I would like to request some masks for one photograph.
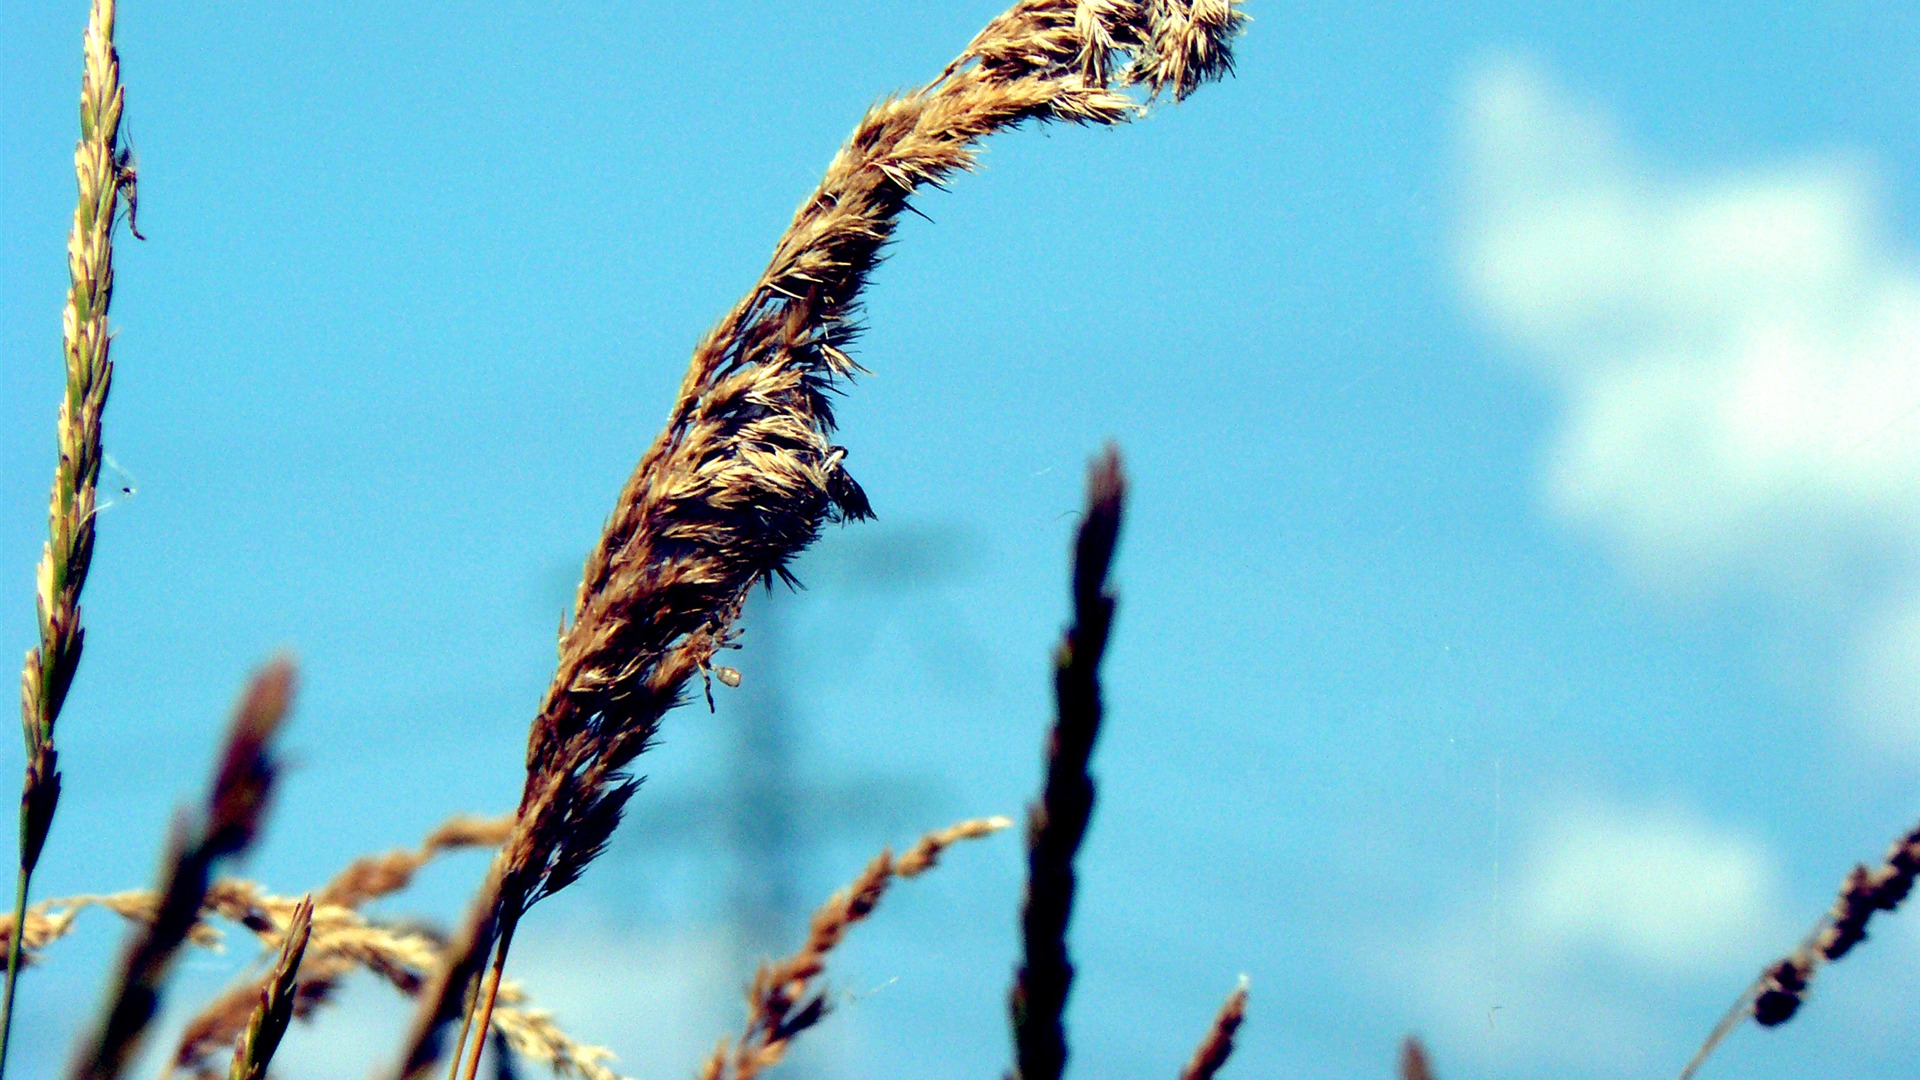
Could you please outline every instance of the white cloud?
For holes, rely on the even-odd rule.
[[[1913,753],[1920,747],[1920,595],[1911,583],[1894,593],[1855,630],[1845,670],[1840,677],[1847,706],[1877,750]]]
[[[1666,177],[1637,160],[1602,111],[1576,103],[1528,64],[1506,61],[1486,66],[1468,81],[1462,131],[1467,193],[1460,238],[1461,271],[1468,300],[1521,361],[1559,392],[1563,408],[1542,469],[1543,498],[1554,515],[1601,538],[1640,578],[1672,588],[1735,586],[1828,605],[1859,629],[1847,698],[1882,731],[1920,747],[1920,680],[1906,673],[1920,656],[1920,261],[1885,234],[1871,171],[1857,160],[1832,155],[1697,178]],[[1875,611],[1845,611],[1863,596]]]
[[[1672,978],[1711,975],[1751,965],[1755,941],[1764,941],[1771,926],[1779,879],[1768,851],[1754,838],[1722,829],[1675,809],[1625,809],[1597,803],[1561,812],[1533,842],[1517,902],[1522,939],[1552,954],[1599,953],[1647,973]]]
[[[1636,1071],[1665,1063],[1684,1048],[1671,1046],[1666,999],[1718,986],[1731,994],[1756,972],[1758,960],[1790,945],[1796,934],[1782,912],[1780,877],[1772,854],[1757,840],[1674,807],[1630,807],[1588,800],[1567,804],[1548,814],[1529,835],[1506,889],[1489,885],[1482,898],[1435,926],[1428,941],[1409,957],[1409,976],[1421,996],[1424,1027],[1435,1041],[1488,1067],[1510,1060],[1568,1068]]]
[[[1825,158],[1696,180],[1664,179],[1635,160],[1602,112],[1575,104],[1530,66],[1510,61],[1486,67],[1469,82],[1463,135],[1469,179],[1461,264],[1469,298],[1523,360],[1563,392],[1566,412],[1548,459],[1547,495],[1555,511],[1608,537],[1640,570],[1658,575],[1737,571],[1797,576],[1828,566],[1857,540],[1911,547],[1920,541],[1920,268],[1877,232],[1877,201],[1868,171],[1846,158]]]

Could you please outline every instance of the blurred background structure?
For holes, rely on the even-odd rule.
[[[831,638],[816,632],[811,641],[796,641],[793,622],[810,597],[779,583],[751,600],[743,624],[750,627],[752,661],[738,688],[712,685],[716,715],[728,731],[730,745],[719,766],[722,785],[684,798],[655,800],[639,809],[648,825],[624,831],[601,876],[642,887],[663,858],[692,857],[718,862],[723,869],[726,920],[734,970],[746,972],[763,959],[786,955],[804,938],[809,913],[826,897],[805,891],[834,870],[821,856],[833,847],[875,850],[902,839],[933,803],[930,780],[879,773],[809,778],[803,735],[817,719],[793,693],[796,646],[833,643],[856,656],[868,649],[875,628],[870,618],[838,619]],[[802,584],[823,581],[828,603],[879,597],[894,599],[954,574],[965,562],[960,536],[939,527],[904,528],[884,524],[806,559]]]

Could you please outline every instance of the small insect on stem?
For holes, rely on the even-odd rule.
[[[712,691],[712,681],[716,678],[728,688],[737,688],[741,685],[743,677],[739,670],[730,666],[709,664],[702,667],[703,689],[710,713],[716,710],[716,706]]]

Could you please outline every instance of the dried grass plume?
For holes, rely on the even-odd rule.
[[[935,80],[871,108],[794,217],[757,282],[697,345],[664,431],[641,458],[586,564],[571,621],[560,634],[558,668],[530,730],[525,781],[516,830],[462,930],[459,953],[424,996],[402,1056],[401,1076],[417,1075],[437,1054],[442,1029],[472,994],[483,1023],[519,919],[538,900],[573,883],[605,846],[637,784],[623,770],[652,743],[663,714],[680,701],[690,678],[710,672],[753,585],[778,577],[829,521],[869,517],[868,498],[846,469],[847,451],[833,442],[832,392],[859,370],[846,351],[856,331],[861,293],[913,192],[973,166],[976,144],[991,134],[1032,120],[1115,125],[1142,111],[1127,86],[1184,96],[1203,80],[1229,71],[1231,38],[1242,22],[1232,2],[1022,0],[988,25]]]

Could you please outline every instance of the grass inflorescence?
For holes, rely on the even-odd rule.
[[[69,286],[62,320],[65,387],[57,421],[57,457],[49,509],[49,532],[36,573],[37,644],[27,654],[21,678],[26,767],[19,813],[19,850],[13,918],[16,926],[24,920],[33,874],[51,829],[61,785],[55,737],[56,724],[78,668],[84,644],[79,599],[90,568],[95,535],[96,487],[102,460],[101,424],[112,376],[107,318],[113,294],[113,237],[122,204],[132,213],[135,180],[130,155],[119,139],[124,98],[114,40],[114,0],[94,0],[84,40],[84,64],[80,104],[80,138],[74,154],[78,193],[68,244]],[[4,990],[0,992],[0,1074],[4,1074],[21,959],[21,935],[13,935],[8,946]]]

